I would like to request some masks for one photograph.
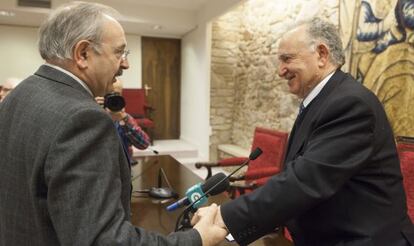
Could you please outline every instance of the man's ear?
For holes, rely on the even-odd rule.
[[[320,67],[324,67],[327,63],[329,61],[329,57],[330,51],[327,45],[323,43],[319,43],[316,48],[316,53],[317,51],[319,55],[319,59],[318,64]]]
[[[90,54],[91,50],[91,44],[89,41],[85,40],[82,40],[75,44],[73,51],[74,53],[73,58],[77,65],[79,69],[84,69],[88,67],[88,55]]]

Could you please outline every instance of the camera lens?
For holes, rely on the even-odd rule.
[[[109,93],[104,96],[104,107],[109,109],[112,111],[116,112],[120,111],[124,108],[126,104],[124,98],[118,93]]]

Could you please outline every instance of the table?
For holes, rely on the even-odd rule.
[[[190,170],[170,156],[166,155],[161,155],[157,156],[153,156],[134,158],[139,162],[132,169],[133,191],[147,189],[151,187],[158,187],[160,168],[164,171],[168,182],[163,177],[161,187],[167,187],[169,182],[174,190],[179,193],[179,198],[183,197],[188,188],[196,184],[204,181]],[[179,209],[175,211],[171,212],[166,211],[166,207],[176,200],[159,200],[146,197],[134,197],[137,193],[133,192],[133,196],[131,201],[132,223],[137,226],[166,235],[174,231],[175,225],[178,217],[183,209]],[[278,245],[287,246],[292,245],[276,235],[272,237],[261,239],[251,244],[255,246],[264,245]],[[214,203],[220,204],[229,199],[225,194],[208,197],[208,204]],[[219,245],[237,245],[234,243],[224,242]]]

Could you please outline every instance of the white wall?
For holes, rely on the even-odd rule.
[[[34,73],[40,65],[44,63],[42,58],[41,58],[37,48],[37,28],[25,27],[19,27],[0,25],[0,36],[1,34],[0,43],[1,64],[0,73],[0,83],[2,83],[9,77],[19,77],[23,79]]]
[[[123,82],[123,88],[141,88],[142,82],[142,77],[141,44],[141,36],[135,35],[126,34],[127,44],[127,49],[129,49],[131,53],[129,54],[128,59],[129,64],[130,68],[128,70],[124,70],[123,74],[120,78]]]
[[[37,45],[38,35],[38,28],[14,26],[0,25],[0,32],[1,36],[0,41],[0,52],[1,56],[0,75],[0,84],[9,77],[19,77],[23,79],[34,73],[40,65],[44,63],[38,51]],[[128,47],[131,51],[131,53],[128,57],[130,68],[124,71],[124,73],[121,78],[124,82],[124,88],[137,88],[141,87],[141,37],[138,35],[126,35]]]
[[[211,131],[209,122],[210,108],[210,64],[211,42],[211,23],[206,24],[200,24],[196,29],[184,36],[182,40],[181,91],[181,139],[185,140],[197,146],[199,153],[199,157],[208,161],[209,151],[209,136]]]

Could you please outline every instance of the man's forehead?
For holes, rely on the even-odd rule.
[[[115,19],[109,16],[108,16],[104,22],[104,26],[103,39],[109,41],[113,43],[117,46],[126,46],[126,39],[124,31],[122,27],[119,22]]]
[[[284,54],[291,53],[293,49],[292,41],[293,43],[294,41],[295,40],[290,40],[285,37],[285,36],[280,39],[280,40],[277,47],[276,54],[279,56]]]
[[[292,29],[294,30],[288,32],[284,35],[282,37],[279,41],[276,52],[278,55],[286,53],[293,53],[297,51],[297,50],[305,47],[308,42],[307,34],[304,31],[297,28],[298,29]]]

